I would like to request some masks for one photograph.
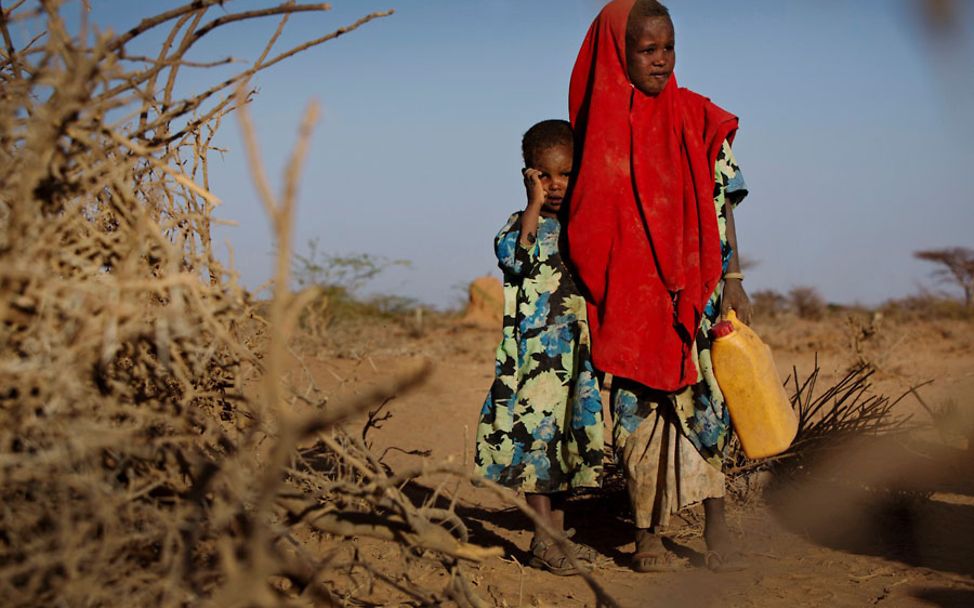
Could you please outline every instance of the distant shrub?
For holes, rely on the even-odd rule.
[[[385,257],[366,253],[340,255],[328,254],[320,251],[318,239],[311,239],[308,243],[308,255],[296,254],[294,274],[299,287],[319,286],[324,287],[340,287],[349,292],[355,292],[377,276],[392,267],[410,265],[409,260],[392,260]]]
[[[889,317],[900,320],[974,320],[974,308],[969,307],[957,299],[927,292],[921,293],[903,298],[890,300],[883,304],[880,310]]]
[[[752,294],[751,298],[752,308],[755,317],[759,319],[771,319],[780,316],[788,311],[788,299],[782,294],[773,290],[768,289],[758,291]]]
[[[424,307],[420,301],[412,297],[397,295],[381,294],[369,298],[364,302],[380,314],[392,316],[399,316],[415,314],[416,310]]]
[[[823,318],[827,310],[827,306],[824,299],[815,287],[803,286],[799,286],[790,290],[788,297],[789,303],[794,313],[802,319],[813,320],[819,320]]]
[[[327,254],[319,251],[317,238],[309,241],[307,255],[296,254],[294,274],[297,286],[302,289],[318,289],[318,295],[306,308],[301,320],[302,327],[314,335],[320,335],[324,330],[338,322],[366,317],[398,317],[413,313],[421,304],[415,299],[392,295],[360,296],[358,291],[381,273],[391,268],[409,266],[410,262],[406,260],[393,260],[367,253],[341,255]]]

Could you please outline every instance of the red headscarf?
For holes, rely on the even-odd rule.
[[[569,209],[568,236],[569,254],[589,297],[589,318],[593,339],[593,358],[597,368],[660,390],[674,391],[696,382],[697,374],[690,353],[705,307],[722,273],[721,245],[713,200],[715,160],[723,141],[734,137],[738,119],[698,94],[679,88],[673,75],[659,96],[650,97],[635,89],[628,78],[625,49],[627,19],[635,0],[615,0],[607,5],[593,23],[583,43],[572,74],[569,99],[570,115],[578,143],[577,172]]]

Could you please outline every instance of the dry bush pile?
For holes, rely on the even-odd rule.
[[[256,314],[249,297],[210,249],[210,226],[217,199],[208,190],[207,159],[214,133],[228,112],[246,113],[247,80],[260,70],[386,14],[370,14],[350,26],[276,54],[272,53],[290,14],[328,10],[327,5],[293,3],[234,13],[226,0],[198,0],[146,19],[124,34],[101,33],[82,21],[79,32],[69,33],[58,0],[19,1],[1,8],[4,51],[0,61],[0,488],[0,591],[5,606],[189,606],[361,605],[378,587],[408,603],[483,605],[460,566],[497,553],[468,543],[464,526],[450,510],[410,502],[399,488],[428,470],[391,473],[371,455],[361,439],[335,426],[345,417],[421,382],[427,370],[422,368],[350,403],[329,403],[311,387],[298,392],[282,384],[288,336],[310,294],[289,294],[290,227],[298,175],[314,117],[309,111],[280,198],[272,195],[263,176],[248,120],[241,120],[258,189],[275,227],[279,249],[274,294],[265,319]],[[281,18],[279,27],[253,66],[189,98],[174,95],[180,70],[196,65],[184,59],[195,43],[214,29],[266,15]],[[371,564],[346,536],[388,541],[398,558]],[[156,57],[130,57],[125,50],[151,30],[169,31]],[[20,38],[29,30],[45,32],[30,40]],[[207,12],[214,4],[225,7],[217,16]],[[314,551],[320,541],[332,551]]]
[[[790,401],[798,419],[797,435],[788,450],[778,456],[757,460],[748,460],[735,436],[732,441],[725,463],[732,493],[738,498],[746,499],[765,482],[757,473],[770,470],[787,478],[793,478],[807,472],[825,456],[841,452],[848,448],[850,441],[866,441],[886,437],[904,436],[916,428],[911,422],[911,416],[900,414],[896,406],[908,395],[916,393],[913,387],[895,400],[873,391],[871,380],[876,371],[868,364],[860,364],[853,367],[836,382],[817,395],[816,386],[821,370],[816,361],[815,369],[803,381],[799,380],[797,368],[789,379],[793,391]]]

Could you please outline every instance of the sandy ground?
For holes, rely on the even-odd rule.
[[[974,324],[954,321],[896,324],[875,320],[873,333],[862,339],[861,326],[842,319],[818,322],[778,319],[755,327],[773,347],[783,378],[796,367],[801,378],[814,369],[816,357],[822,370],[819,386],[829,386],[860,358],[876,365],[874,391],[895,397],[930,380],[917,392],[930,410],[954,412],[940,434],[931,429],[917,433],[913,447],[887,446],[855,448],[835,456],[811,484],[792,485],[734,506],[729,519],[752,565],[742,573],[715,574],[699,567],[673,574],[638,574],[628,569],[628,555],[633,551],[625,494],[616,487],[571,501],[568,524],[578,530],[577,539],[598,549],[608,559],[597,575],[608,591],[625,606],[974,606],[974,454],[960,430],[963,421],[974,420]],[[373,324],[350,334],[341,348],[302,344],[303,367],[334,400],[356,393],[426,357],[435,364],[429,379],[421,388],[392,400],[387,409],[393,416],[368,435],[393,468],[418,465],[422,459],[408,451],[428,451],[431,461],[471,464],[476,419],[493,375],[493,355],[498,332],[451,322],[418,330],[391,322]],[[457,498],[457,511],[468,521],[477,543],[503,547],[507,555],[472,568],[481,594],[502,606],[581,606],[593,604],[593,595],[579,577],[561,578],[525,566],[531,533],[524,517],[490,494],[463,482],[446,484],[446,496]],[[684,525],[672,534],[672,546],[698,567],[702,561],[701,514],[691,510],[681,516]],[[897,408],[925,424],[931,417],[911,394]]]

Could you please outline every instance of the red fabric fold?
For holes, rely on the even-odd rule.
[[[713,202],[714,164],[723,140],[732,138],[737,128],[737,118],[698,94],[679,87],[673,75],[660,95],[650,98],[634,88],[628,78],[625,60],[625,35],[627,19],[635,0],[615,0],[607,5],[593,23],[583,43],[572,74],[569,99],[570,117],[577,137],[577,172],[570,201],[567,237],[570,257],[587,292],[595,365],[602,370],[660,390],[674,391],[696,382],[697,373],[690,352],[706,304],[720,280],[722,265],[719,231]]]

